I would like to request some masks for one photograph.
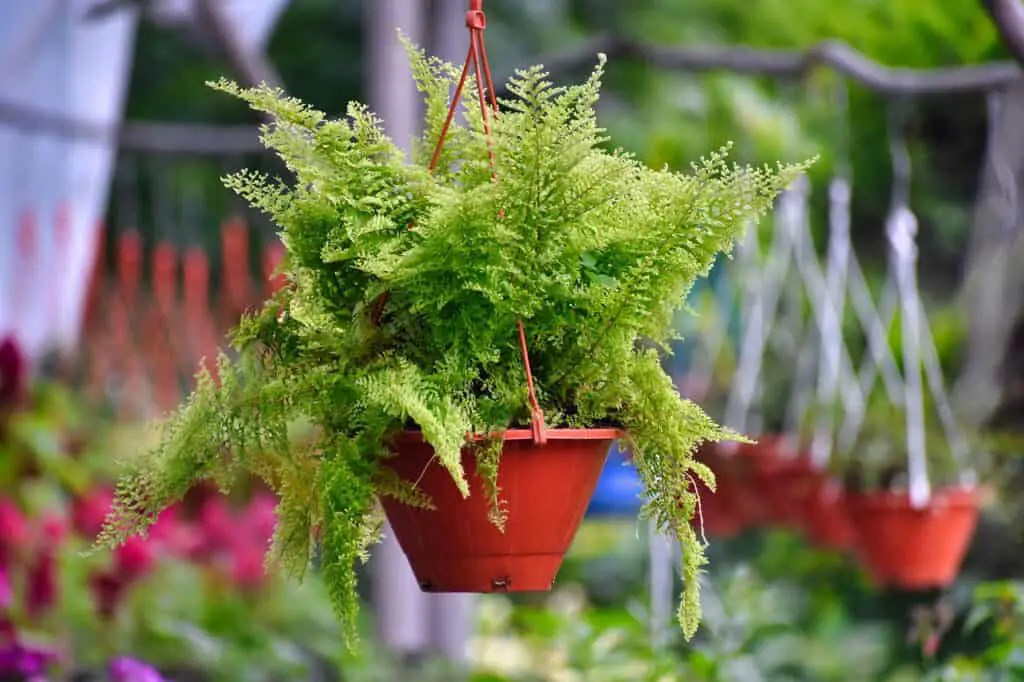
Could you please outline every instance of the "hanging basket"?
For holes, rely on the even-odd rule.
[[[505,431],[497,481],[506,522],[503,533],[489,519],[489,498],[476,468],[475,455],[468,449],[463,450],[463,464],[470,486],[470,497],[463,498],[446,470],[436,460],[433,448],[415,431],[405,431],[392,446],[398,456],[381,463],[425,493],[437,508],[430,510],[417,509],[387,498],[381,501],[396,537],[407,557],[423,592],[517,592],[550,590],[558,570],[587,509],[613,442],[624,435],[616,429],[547,429],[536,393],[522,318],[517,324],[531,414],[531,428]],[[486,53],[484,34],[486,23],[481,0],[470,0],[465,22],[470,34],[470,48],[427,169],[433,172],[441,160],[441,152],[471,71],[475,72],[475,81],[484,134],[490,143],[492,123],[499,110]],[[379,325],[389,293],[383,292],[371,312],[371,323]],[[491,150],[491,177],[497,181]]]
[[[467,449],[462,456],[471,494],[464,499],[447,472],[434,457],[433,447],[424,442],[419,432],[405,431],[392,446],[397,455],[383,463],[406,481],[413,482],[430,497],[436,508],[432,510],[418,509],[387,498],[381,501],[394,533],[423,592],[517,592],[550,590],[566,553],[581,522],[614,441],[624,435],[616,429],[547,429],[546,441],[538,444],[531,429],[506,430],[498,479],[501,500],[508,515],[503,533],[488,519],[488,500],[481,477],[477,475],[474,455]]]
[[[925,589],[949,586],[955,579],[975,529],[979,515],[980,491],[974,487],[950,487],[934,491],[930,503],[922,509],[912,508],[907,493],[884,491],[850,494],[848,502],[858,553],[873,581],[882,586],[892,586],[905,589]]]
[[[701,510],[704,517],[705,534],[725,538],[733,537],[763,522],[765,511],[754,481],[752,461],[744,449],[745,445],[734,446],[717,443],[706,443],[697,453],[698,459],[715,471],[717,487],[714,493],[698,482],[697,490],[701,495]]]
[[[804,500],[804,529],[809,541],[820,549],[843,551],[850,549],[854,541],[854,532],[849,513],[846,494],[841,486],[833,481],[826,481]]]
[[[734,469],[737,473],[732,477],[737,481],[735,501],[739,511],[750,520],[751,524],[778,527],[800,527],[804,518],[804,500],[824,481],[821,473],[814,468],[807,458],[792,452],[792,447],[784,436],[772,434],[759,436],[757,442],[740,444],[733,457],[729,458],[735,461]]]
[[[752,456],[754,465],[754,479],[763,501],[767,524],[778,527],[802,527],[805,519],[806,501],[824,484],[824,476],[802,452],[793,452],[791,447],[782,436],[764,436],[755,447],[759,450]]]
[[[699,480],[694,479],[695,489],[700,499],[699,513],[692,520],[693,525],[707,537],[729,539],[739,535],[750,527],[750,520],[736,507],[736,481],[719,477],[717,488],[714,493]]]

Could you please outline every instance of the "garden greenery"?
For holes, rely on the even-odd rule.
[[[516,72],[488,141],[479,109],[466,104],[464,122],[450,130],[436,171],[425,168],[447,113],[448,98],[460,70],[409,47],[412,71],[426,102],[425,132],[408,158],[381,130],[380,121],[361,104],[350,104],[345,118],[334,120],[271,88],[242,89],[224,80],[213,85],[272,117],[262,136],[295,176],[291,184],[243,170],[225,183],[280,225],[288,283],[255,314],[243,319],[233,336],[236,358],[221,357],[216,379],[203,372],[193,396],[169,421],[160,446],[127,466],[99,546],[110,547],[149,527],[158,513],[203,479],[227,486],[240,472],[260,475],[280,494],[278,526],[270,557],[301,576],[317,541],[326,582],[339,617],[351,624],[357,607],[354,563],[376,538],[380,495],[428,508],[432,500],[381,465],[394,434],[418,426],[463,494],[469,494],[461,457],[468,432],[489,433],[529,424],[530,412],[516,320],[525,324],[537,392],[549,427],[623,426],[647,495],[646,514],[682,541],[685,592],[679,620],[690,635],[699,621],[698,577],[703,560],[703,544],[690,522],[697,510],[693,475],[713,484],[713,474],[691,456],[701,442],[738,437],[716,425],[698,406],[680,397],[658,356],[673,335],[672,321],[690,287],[805,166],[754,169],[730,165],[724,151],[694,166],[692,174],[649,169],[627,153],[607,150],[595,114],[605,58],[583,84],[562,88],[549,83],[541,67]],[[499,482],[500,450],[492,443],[475,449],[488,485],[495,524],[502,524]],[[298,420],[317,426],[313,441],[296,446],[287,429]]]

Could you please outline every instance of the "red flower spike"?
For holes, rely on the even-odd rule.
[[[237,540],[237,534],[236,521],[223,497],[213,497],[206,501],[199,512],[200,529],[204,537],[204,548],[209,553],[213,553],[233,545]]]
[[[181,507],[177,504],[164,510],[150,530],[149,537],[156,548],[163,549],[173,556],[189,559],[196,559],[200,556],[203,544],[203,539],[201,534],[195,526],[181,518]]]
[[[57,603],[58,595],[57,564],[52,550],[45,549],[37,555],[27,574],[26,587],[25,607],[29,617],[36,618],[45,613]]]
[[[12,407],[19,403],[23,397],[26,389],[27,379],[27,366],[23,355],[16,341],[9,337],[0,342],[0,410]]]
[[[114,553],[115,572],[127,583],[133,582],[143,577],[151,570],[156,558],[153,546],[149,541],[140,537],[134,536],[128,538],[126,542],[117,548]]]
[[[28,521],[18,506],[12,501],[8,499],[0,499],[0,567],[8,564],[12,559],[24,546],[29,541],[30,535]]]
[[[75,531],[86,538],[92,539],[96,537],[101,530],[106,517],[110,510],[114,499],[113,491],[108,488],[103,488],[88,493],[75,499],[72,504],[72,525]]]
[[[125,583],[111,571],[104,571],[90,576],[90,585],[96,610],[101,619],[109,621],[113,618],[124,594],[125,588]]]
[[[264,549],[257,547],[237,546],[232,555],[230,577],[235,585],[242,590],[248,592],[257,590],[262,587],[266,579]]]
[[[12,585],[7,572],[5,568],[0,567],[0,612],[6,612],[13,604],[14,598]]]
[[[259,543],[264,547],[268,544],[273,536],[277,521],[276,512],[277,503],[276,498],[268,494],[263,494],[254,498],[244,512],[242,519],[246,535],[251,538],[254,542]]]
[[[42,519],[40,528],[41,532],[41,540],[45,543],[44,548],[50,550],[57,546],[67,537],[68,525],[65,519],[61,516],[55,513],[47,513]]]

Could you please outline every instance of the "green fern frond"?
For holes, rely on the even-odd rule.
[[[474,444],[472,450],[475,458],[476,472],[480,478],[487,498],[488,506],[488,519],[499,531],[504,532],[508,512],[506,506],[501,498],[501,490],[498,483],[500,461],[504,442],[502,438],[496,437],[492,437]]]

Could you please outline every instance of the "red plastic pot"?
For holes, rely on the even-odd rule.
[[[979,489],[972,487],[952,487],[935,490],[930,503],[923,509],[912,508],[907,493],[882,491],[849,495],[848,503],[858,552],[872,580],[881,586],[893,586],[905,589],[924,589],[948,586],[955,580],[979,518]]]
[[[795,457],[788,461],[777,459],[766,462],[758,471],[756,476],[761,488],[767,514],[767,522],[772,526],[804,528],[806,524],[807,503],[823,485],[825,480],[823,474],[812,466],[808,460],[802,457]]]
[[[763,435],[756,444],[742,444],[737,455],[747,462],[748,469],[750,498],[758,501],[759,522],[778,527],[803,527],[805,514],[805,500],[815,492],[824,482],[824,477],[800,451],[794,452],[792,443],[782,435]]]
[[[716,496],[722,500],[722,506],[728,509],[728,525],[736,527],[736,533],[758,525],[763,522],[765,511],[757,483],[754,479],[755,460],[744,448],[749,446],[726,443],[722,444],[712,443],[703,447],[697,454],[698,459],[710,467],[715,472],[717,484]]]
[[[700,533],[701,525],[705,535],[714,538],[729,539],[737,536],[749,527],[748,519],[736,508],[734,482],[724,477],[718,477],[716,491],[712,492],[706,485],[695,479],[695,489],[700,498],[698,513],[693,519],[693,523]]]
[[[447,471],[435,460],[433,448],[422,440],[420,432],[404,432],[392,446],[398,455],[383,462],[405,480],[415,482],[433,500],[436,510],[417,509],[386,497],[381,501],[396,538],[405,553],[420,586],[424,592],[513,592],[550,590],[566,553],[581,522],[613,442],[623,435],[615,429],[553,429],[546,432],[547,443],[536,444],[530,429],[506,430],[498,480],[507,515],[504,534],[488,520],[488,501],[471,452],[465,450],[463,458],[471,495],[463,499]]]
[[[843,551],[849,549],[854,541],[854,530],[850,520],[845,491],[834,481],[826,481],[804,500],[804,530],[811,543],[822,549]]]

